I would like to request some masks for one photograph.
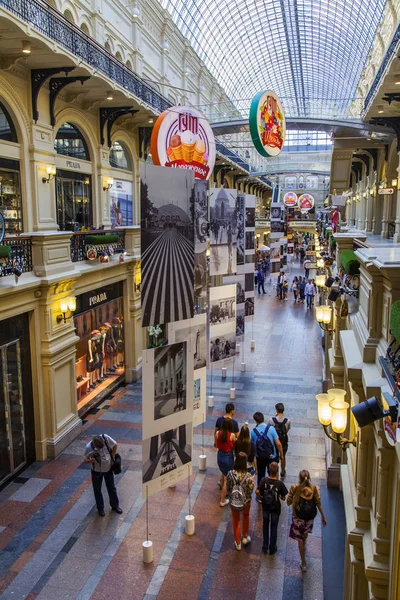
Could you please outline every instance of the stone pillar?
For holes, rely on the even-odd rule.
[[[382,195],[383,201],[382,220],[381,237],[385,239],[389,238],[388,237],[388,230],[390,215],[390,196],[386,195],[384,195],[383,197]]]
[[[396,191],[396,209],[395,228],[395,232],[393,240],[395,244],[400,242],[400,191],[399,186],[398,184]],[[400,168],[400,151],[398,154],[399,160],[399,164],[397,168],[398,180],[399,182]]]
[[[71,261],[70,247],[72,232],[49,231],[25,234],[20,237],[32,237],[32,258],[34,274],[38,277],[48,277],[60,275],[64,275],[68,273],[74,273],[75,269],[74,265]]]

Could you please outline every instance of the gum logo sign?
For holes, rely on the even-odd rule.
[[[249,123],[250,131],[253,143],[258,152],[263,156],[268,157],[273,157],[278,155],[281,151],[284,144],[286,132],[286,122],[284,112],[279,98],[271,91],[259,92],[253,99],[250,106]]]
[[[289,193],[286,193],[283,199],[283,204],[284,202],[285,206],[292,207],[297,206],[298,201],[298,197],[296,193],[292,192],[287,192]]]
[[[213,170],[215,162],[215,141],[213,132],[208,122],[200,112],[189,107],[175,106],[163,112],[158,118],[154,126],[151,138],[151,148],[153,163],[156,165],[175,168],[181,168],[194,171],[195,179],[208,180]]]

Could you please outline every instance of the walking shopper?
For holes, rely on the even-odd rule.
[[[309,277],[310,267],[311,269],[312,264],[310,260],[308,259],[307,258],[304,262],[305,277],[306,281]]]
[[[277,403],[275,406],[276,416],[269,419],[269,424],[273,426],[277,433],[282,446],[283,452],[286,458],[288,446],[288,433],[290,429],[291,425],[290,420],[284,416],[284,412],[285,408],[283,403]],[[284,477],[286,473],[285,469],[281,468],[281,476]]]
[[[304,304],[305,296],[305,289],[306,283],[305,278],[301,277],[299,279],[299,289],[300,299],[299,301]]]
[[[285,277],[284,276],[284,272],[282,271],[280,271],[280,273],[278,277],[277,286],[277,298],[279,295],[279,299],[282,300],[283,298],[283,285]]]
[[[259,270],[258,269],[257,274],[258,294],[262,294],[260,290],[262,289],[262,293],[265,294],[264,283],[264,275],[262,271],[263,270]]]
[[[295,276],[292,283],[291,290],[293,293],[294,298],[294,302],[296,303],[300,300],[298,300],[299,286],[299,282],[297,276]]]
[[[285,500],[288,491],[284,483],[278,479],[279,465],[275,462],[271,462],[269,470],[269,476],[262,478],[256,492],[257,496],[261,496],[263,512],[263,542],[262,551],[271,555],[275,554],[277,550],[277,535],[279,519],[281,512],[281,504],[280,500]]]
[[[217,432],[217,431],[221,430],[223,425],[224,419],[231,419],[233,423],[233,431],[237,437],[239,433],[239,425],[236,419],[233,418],[235,413],[235,405],[231,402],[226,404],[225,409],[225,415],[218,417],[216,421],[214,433],[214,438]]]
[[[308,282],[305,287],[305,293],[307,301],[307,309],[311,309],[313,305],[314,297],[316,293],[316,289],[311,279],[309,279]]]
[[[112,509],[119,514],[123,512],[119,505],[119,499],[116,490],[112,465],[112,457],[115,458],[118,446],[117,442],[109,436],[105,435],[93,437],[92,441],[87,444],[84,453],[84,461],[91,464],[91,473],[93,489],[98,513],[101,517],[105,517],[104,500],[102,493],[102,483],[104,479],[109,497],[110,504]]]
[[[245,453],[247,457],[247,469],[250,474],[255,474],[256,470],[255,449],[255,445],[252,443],[248,423],[245,423],[241,428],[239,435],[236,441],[235,448],[235,455],[237,455],[241,452]]]
[[[288,506],[293,505],[292,514],[292,521],[289,536],[293,539],[297,540],[298,544],[301,561],[301,570],[306,573],[307,567],[305,556],[305,548],[308,535],[312,532],[314,520],[317,514],[318,509],[322,519],[322,525],[326,526],[327,522],[322,508],[319,491],[317,487],[311,484],[310,474],[306,469],[299,472],[299,484],[291,486],[287,500]]]
[[[256,447],[257,481],[258,487],[261,480],[265,475],[266,470],[271,463],[281,461],[281,468],[285,471],[285,459],[281,443],[274,427],[265,423],[264,420],[264,416],[261,412],[257,412],[252,416],[256,423],[256,427],[251,431],[251,440]]]
[[[251,505],[251,499],[254,486],[253,478],[247,471],[247,457],[245,453],[241,452],[235,456],[234,468],[228,473],[227,480],[227,488],[231,505],[231,510],[233,530],[236,550],[240,551],[242,542],[245,547],[251,542],[251,538],[249,534],[249,517]],[[240,515],[243,515],[242,525],[243,539],[241,543],[241,532]]]
[[[221,473],[221,477],[220,479],[221,485],[220,506],[223,507],[227,505],[229,501],[226,497],[226,477],[229,471],[233,468],[234,460],[234,446],[236,439],[236,437],[233,431],[233,419],[225,418],[222,425],[222,429],[216,433],[215,440],[216,446],[218,450],[217,457],[217,463]]]

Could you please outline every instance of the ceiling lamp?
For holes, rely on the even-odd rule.
[[[384,111],[383,107],[382,105],[378,105],[378,114],[382,114]]]
[[[114,96],[113,97],[113,93],[110,89],[107,93],[107,97],[106,95],[107,100],[113,100]]]
[[[30,42],[26,41],[23,41],[22,44],[22,53],[28,55],[31,53],[31,46]]]

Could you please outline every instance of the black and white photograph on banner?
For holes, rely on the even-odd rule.
[[[168,328],[168,339],[170,344],[191,340],[191,347],[193,350],[193,362],[194,370],[200,369],[206,366],[207,351],[206,332],[206,314],[201,314],[195,316],[191,319],[170,324]]]
[[[249,264],[254,265],[255,259],[255,255],[253,254],[246,254],[246,264]]]
[[[183,169],[171,169],[143,164],[141,168],[141,277],[142,327],[186,319],[193,317],[194,309],[194,228],[193,224],[194,204],[194,173]]]
[[[234,331],[212,337],[210,337],[210,361],[215,367],[215,363],[222,361],[225,361],[235,357],[236,349],[236,326]]]
[[[271,206],[270,211],[270,216],[271,220],[279,220],[279,221],[283,219],[283,210],[281,206],[280,205],[278,206]]]
[[[239,306],[237,306],[236,323],[236,336],[238,339],[243,337],[245,333],[245,305],[244,303]]]
[[[142,447],[142,497],[150,496],[188,477],[192,471],[188,467],[188,464],[191,468],[193,437],[193,424],[190,422],[143,440]]]
[[[197,247],[207,243],[208,235],[208,198],[207,196],[208,182],[201,180],[195,180],[195,203],[194,207],[195,227],[195,247],[197,253]]]
[[[236,283],[233,284],[210,288],[210,297],[209,301],[210,309],[210,325],[213,329],[214,326],[226,324],[235,322],[236,318]],[[230,330],[234,331],[233,325]]]
[[[254,315],[254,297],[250,297],[245,299],[245,317],[250,317]]]
[[[223,188],[212,188],[210,191],[210,276],[229,274],[234,274],[236,270],[237,253],[236,248],[237,223],[236,214],[236,202],[237,194],[236,190]]]
[[[282,221],[277,220],[275,221],[271,220],[271,232],[282,233],[284,232],[284,222]]]
[[[237,265],[244,265],[244,255],[245,233],[245,195],[241,194],[238,194],[236,204],[237,231]]]
[[[245,276],[245,292],[255,291],[254,290],[255,279],[253,273],[246,273]]]
[[[246,204],[246,227],[255,227],[255,205],[254,207],[248,206]]]
[[[206,368],[196,370],[194,375],[193,398],[193,425],[194,427],[201,424],[201,423],[205,422],[207,409],[206,406]]]
[[[246,231],[245,244],[245,249],[248,250],[253,250],[254,252],[255,246],[255,239],[254,231]]]
[[[154,350],[154,421],[172,415],[177,412],[186,410],[187,394],[187,366],[186,362],[187,352],[187,344],[184,342],[161,347]]]
[[[279,241],[277,242],[272,242],[270,245],[270,257],[271,261],[280,258],[280,245]]]
[[[245,275],[227,276],[223,277],[223,281],[224,285],[236,285],[236,305],[244,303],[245,297]]]
[[[276,259],[270,261],[271,269],[271,274],[278,273],[280,270],[281,261]]]
[[[195,312],[203,312],[204,302],[207,298],[207,265],[206,248],[204,251],[195,253],[194,283],[194,285]]]

